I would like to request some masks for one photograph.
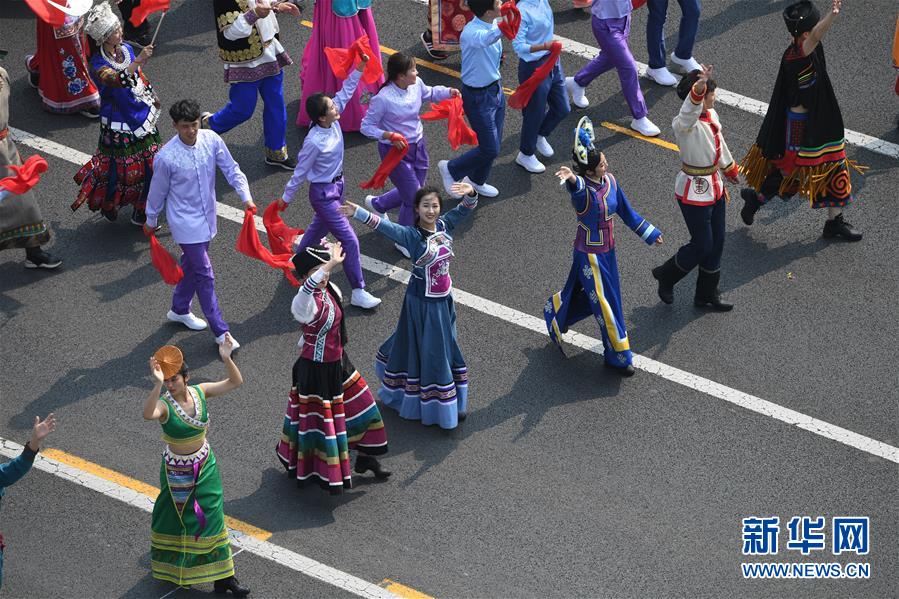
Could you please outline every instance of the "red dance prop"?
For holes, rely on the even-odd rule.
[[[39,19],[47,23],[55,28],[59,28],[64,24],[66,16],[63,12],[49,4],[44,0],[26,0],[26,3]],[[58,2],[66,7],[66,0],[59,0]]]
[[[540,85],[551,73],[559,58],[562,48],[561,42],[553,42],[551,45],[550,53],[546,61],[532,73],[532,75],[520,85],[510,97],[508,103],[510,107],[521,110],[528,104],[533,94]]]
[[[510,40],[515,38],[519,29],[521,21],[521,14],[513,0],[508,0],[501,5],[501,10],[502,19],[498,25],[503,34]]]
[[[387,138],[391,141],[403,141],[405,144],[402,149],[392,146],[387,155],[379,166],[371,179],[359,185],[363,189],[382,188],[390,174],[402,160],[408,152],[408,142],[403,135],[394,132]]]
[[[154,266],[163,278],[164,282],[170,285],[176,285],[183,277],[183,270],[174,258],[160,243],[153,232],[147,234],[150,242],[151,259]]]
[[[362,80],[369,84],[375,83],[384,74],[380,58],[380,52],[375,53],[371,48],[368,36],[363,34],[346,49],[325,47],[324,51],[333,72],[338,79],[346,79],[352,70],[359,62],[363,53],[369,57],[362,74]]]
[[[21,166],[11,164],[6,167],[15,173],[11,176],[0,179],[0,187],[15,195],[20,195],[28,191],[39,182],[41,173],[46,172],[48,165],[45,159],[39,155],[33,155],[26,160]]]
[[[287,226],[283,221],[280,214],[288,206],[280,207],[278,200],[270,204],[263,213],[263,224],[266,230],[268,237],[270,246],[274,254],[292,254],[292,244],[294,239],[298,236],[303,234],[304,230],[300,228],[292,228]]]
[[[133,8],[129,21],[135,28],[143,23],[150,14],[161,11],[168,11],[170,7],[170,0],[140,0],[140,3]]]
[[[242,227],[236,243],[236,250],[251,258],[259,260],[272,267],[283,270],[293,286],[298,287],[299,283],[293,275],[292,251],[274,253],[263,245],[259,238],[255,223],[256,209],[247,209]],[[275,228],[285,235],[291,230],[283,222],[278,214],[277,201],[272,203],[277,207],[273,210],[271,205],[265,210]],[[278,238],[277,249],[284,249],[285,239]]]
[[[451,97],[438,103],[431,103],[431,110],[419,116],[423,120],[448,120],[448,139],[453,150],[457,150],[462,145],[478,146],[477,134],[469,127],[464,118],[463,104],[460,97]]]
[[[645,3],[646,5],[647,0],[632,0],[632,9],[634,10],[638,9],[644,5]]]

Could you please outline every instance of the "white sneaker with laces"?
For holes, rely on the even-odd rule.
[[[408,250],[403,246],[398,243],[394,244],[395,249],[405,257],[408,259],[411,259],[411,256]]]
[[[225,342],[225,336],[231,333],[228,332],[216,337],[216,343],[220,345]],[[231,335],[232,350],[236,350],[241,347],[238,341]]]
[[[694,70],[702,70],[702,66],[692,56],[687,59],[679,59],[673,51],[670,58],[676,72],[688,73]]]
[[[546,168],[536,157],[535,155],[526,155],[521,152],[519,152],[515,160],[515,163],[522,167],[530,173],[540,173],[545,172]]]
[[[464,181],[470,184],[476,191],[479,195],[490,198],[499,196],[499,192],[497,188],[493,186],[486,183],[479,185],[471,181],[469,177],[465,177]]]
[[[448,160],[442,160],[438,162],[438,170],[439,170],[444,188],[449,197],[455,199],[459,199],[461,196],[455,194],[452,190],[452,186],[455,182],[448,169]]]
[[[630,124],[630,128],[647,137],[657,137],[660,133],[660,129],[645,116],[639,119],[633,119]]]
[[[648,68],[646,72],[648,77],[658,84],[665,86],[676,86],[679,80],[665,67],[659,68]]]
[[[390,220],[389,216],[385,213],[378,211],[373,205],[373,199],[378,196],[371,195],[367,195],[364,202],[365,208],[370,212],[375,214],[381,218],[388,221]]]
[[[189,312],[183,315],[174,313],[171,309],[167,314],[167,319],[174,322],[178,322],[183,324],[191,330],[203,330],[207,328],[207,323]]]
[[[589,101],[585,95],[585,88],[582,87],[575,82],[574,77],[566,77],[565,80],[566,89],[571,97],[572,103],[579,108],[585,108],[589,106]]]
[[[381,303],[380,299],[375,297],[362,288],[357,288],[352,290],[351,299],[351,304],[364,309],[370,309],[375,307]]]
[[[548,158],[554,156],[554,150],[547,140],[544,136],[538,136],[536,146],[536,150],[543,156]]]

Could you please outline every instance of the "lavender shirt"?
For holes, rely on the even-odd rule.
[[[216,165],[244,203],[252,200],[246,176],[242,172],[221,137],[213,131],[200,129],[194,146],[185,145],[177,135],[167,142],[154,158],[153,171],[146,206],[146,226],[155,227],[160,213],[165,206],[167,221],[174,241],[180,244],[191,244],[209,242],[217,233],[215,178]]]
[[[598,19],[609,19],[626,17],[630,15],[633,9],[632,0],[594,0],[591,10],[592,16]]]
[[[409,143],[417,143],[423,137],[423,130],[419,114],[423,102],[439,102],[450,97],[451,89],[443,86],[428,86],[418,77],[416,81],[403,90],[393,83],[388,83],[372,98],[367,112],[361,123],[360,132],[366,136],[386,144],[391,142],[382,138],[385,131],[401,133]]]
[[[302,183],[307,180],[311,183],[329,183],[342,172],[344,152],[344,141],[339,119],[328,128],[324,128],[316,124],[311,124],[297,158],[297,166],[283,193],[282,198],[285,203],[290,203]],[[359,70],[354,70],[345,81],[341,89],[333,99],[338,112],[341,113],[355,92],[362,74]]]

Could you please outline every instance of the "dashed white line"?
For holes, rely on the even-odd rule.
[[[634,354],[634,366],[664,379],[791,425],[887,460],[899,464],[899,448],[887,444],[785,407],[643,356]],[[548,337],[544,320],[470,293],[455,287],[453,293],[456,302],[488,315]],[[10,127],[10,131],[16,140],[41,151],[80,166],[88,160],[90,156],[47,139]],[[368,256],[361,255],[362,268],[408,285],[411,274],[409,271]],[[589,351],[602,355],[601,340],[574,332],[565,335],[565,341]],[[239,224],[243,223],[244,211],[219,202],[217,208],[219,216]],[[264,232],[261,218],[256,216],[256,228]]]
[[[254,538],[239,531],[229,529],[229,533],[234,546],[298,572],[367,599],[399,599],[398,596],[381,587],[267,541]],[[48,457],[39,454],[35,459],[33,467],[68,481],[97,492],[149,513],[153,511],[154,499],[144,494]],[[10,440],[0,438],[0,454],[12,459],[22,453],[23,446]]]

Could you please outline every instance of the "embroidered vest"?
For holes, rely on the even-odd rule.
[[[228,40],[224,35],[224,29],[232,24],[244,13],[250,9],[247,0],[214,0],[214,11],[220,60],[231,63],[247,62],[257,59],[263,54],[264,46],[256,24],[252,25],[252,31],[248,37],[235,40]],[[275,38],[279,38],[276,33]]]
[[[317,289],[312,293],[316,306],[316,317],[312,322],[303,325],[303,334],[301,340],[300,356],[316,362],[334,362],[342,360],[342,343],[340,331],[340,325],[342,318],[342,312],[339,306],[325,290]]]
[[[438,231],[428,237],[425,243],[425,251],[415,262],[415,266],[421,269],[423,275],[425,292],[426,297],[438,298],[448,296],[452,289],[452,282],[449,272],[449,266],[454,254],[452,250],[452,237],[444,231]]]
[[[606,175],[601,186],[584,178],[587,196],[584,208],[577,212],[578,225],[574,245],[574,249],[587,253],[606,253],[614,248],[613,223],[612,218],[615,212],[616,197],[615,193],[617,183],[611,175]]]
[[[165,422],[161,422],[163,432],[162,440],[168,443],[187,443],[204,439],[209,425],[208,413],[206,406],[205,395],[199,386],[188,386],[186,392],[193,402],[195,410],[194,416],[189,416],[172,396],[167,392],[161,396],[161,400],[165,402],[168,409],[168,416]]]

